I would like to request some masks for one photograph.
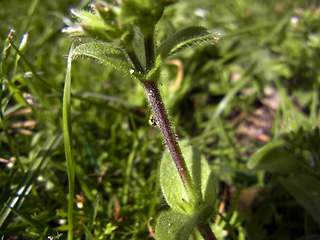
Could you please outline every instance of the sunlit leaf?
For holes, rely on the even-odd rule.
[[[175,212],[171,210],[163,212],[162,212],[157,220],[156,229],[155,228],[156,239],[161,240],[172,240],[187,239],[188,237],[192,232],[196,223],[196,218],[190,215]]]
[[[197,225],[202,223],[207,220],[210,214],[211,215],[213,208],[208,205],[202,207],[196,212],[190,215],[177,212],[173,210],[169,210],[161,213],[157,221],[155,232],[156,236],[156,239],[161,240],[168,240],[173,239],[177,240],[184,239],[188,239],[189,235],[195,230]]]
[[[194,27],[189,27],[175,33],[162,42],[158,49],[154,67],[149,73],[147,77],[151,77],[158,69],[163,63],[168,56],[175,53],[184,48],[190,46],[204,42],[208,42],[215,43],[218,39],[218,35],[216,36],[207,29],[203,27],[197,26],[192,26]]]
[[[110,44],[99,42],[91,42],[87,43],[84,43],[75,48],[72,52],[72,58],[77,59],[82,57],[95,59],[101,63],[114,68],[126,74],[130,75],[134,77],[140,74],[135,70],[135,69],[126,52],[122,48],[114,46]]]
[[[216,197],[216,187],[215,180],[210,167],[206,160],[196,148],[191,146],[187,141],[183,141],[179,144],[185,160],[185,161],[195,187],[198,200],[200,205],[205,204],[211,205],[214,208]],[[160,183],[163,194],[167,202],[174,211],[185,214],[195,213],[193,212],[196,211],[195,206],[191,206],[190,200],[182,183],[176,167],[168,150],[166,150],[163,155],[160,167]]]

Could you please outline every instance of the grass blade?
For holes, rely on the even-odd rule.
[[[60,143],[61,137],[61,133],[58,133],[48,139],[44,146],[38,153],[34,159],[28,171],[17,187],[15,191],[11,195],[11,196],[7,201],[5,205],[0,211],[0,227],[2,227],[11,212],[10,208],[14,208],[18,209],[21,204],[30,191],[35,181],[39,175],[46,165],[52,152],[57,148]]]
[[[69,52],[67,65],[67,69],[64,88],[63,101],[63,127],[64,139],[65,153],[67,165],[68,179],[69,186],[68,213],[68,239],[71,240],[73,239],[73,211],[75,176],[75,165],[73,156],[72,151],[72,144],[71,113],[71,74],[72,54],[74,46],[73,43]]]

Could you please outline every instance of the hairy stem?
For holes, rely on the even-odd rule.
[[[179,174],[182,182],[187,192],[188,196],[194,199],[195,192],[191,177],[186,165],[174,131],[171,125],[164,105],[158,88],[155,82],[151,81],[141,81],[146,89],[147,97],[157,120],[158,125],[161,130],[165,140],[167,146],[170,152]],[[210,224],[199,224],[198,228],[202,236],[206,240],[216,240],[216,238],[209,225]]]
[[[144,85],[146,90],[147,96],[150,103],[160,129],[161,129],[163,135],[167,146],[169,150],[179,173],[181,180],[187,191],[189,193],[190,191],[193,192],[193,186],[190,174],[187,168],[176,137],[173,129],[171,125],[166,111],[158,88],[155,82],[151,81],[141,81]]]

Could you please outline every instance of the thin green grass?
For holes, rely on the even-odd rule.
[[[64,142],[67,165],[69,193],[68,202],[68,239],[72,240],[73,238],[74,221],[73,216],[75,188],[75,164],[73,156],[73,150],[72,152],[73,146],[72,142],[71,109],[71,74],[72,58],[71,53],[74,48],[72,44],[68,57],[67,72],[65,82],[63,100],[63,124]]]

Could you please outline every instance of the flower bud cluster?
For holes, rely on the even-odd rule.
[[[147,37],[153,33],[156,24],[161,17],[165,6],[174,2],[173,0],[127,0],[112,1],[112,3],[98,0],[91,4],[90,5],[90,11],[71,9],[71,13],[76,20],[73,24],[61,30],[73,37],[87,37],[106,42],[113,42],[129,48],[134,37],[136,27],[138,27],[143,35]]]

